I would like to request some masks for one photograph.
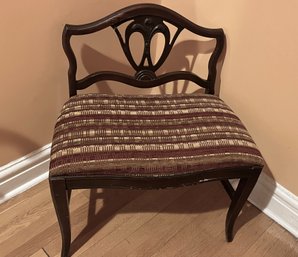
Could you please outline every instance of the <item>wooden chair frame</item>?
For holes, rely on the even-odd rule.
[[[76,95],[78,90],[83,89],[96,82],[103,80],[110,80],[122,82],[135,87],[146,88],[157,86],[174,80],[190,80],[205,88],[206,93],[213,94],[216,77],[216,66],[224,45],[225,39],[223,29],[209,29],[198,26],[175,12],[164,7],[152,4],[138,4],[120,10],[100,20],[84,25],[65,25],[63,36],[63,46],[69,61],[69,70],[68,75],[70,96]],[[239,168],[201,171],[197,173],[156,177],[140,176],[136,177],[122,176],[104,176],[50,176],[49,179],[52,197],[59,223],[62,237],[62,249],[61,256],[69,256],[71,240],[71,232],[69,206],[69,202],[72,189],[100,188],[129,189],[153,189],[172,188],[191,185],[209,181],[220,180],[231,199],[231,203],[227,214],[225,228],[227,241],[231,242],[233,238],[233,229],[235,221],[257,181],[263,166],[249,166]],[[77,65],[75,56],[70,43],[70,38],[74,35],[83,35],[99,31],[110,26],[114,29],[119,39],[124,52],[129,62],[136,71],[135,77],[117,72],[107,71],[96,72],[80,80],[76,80]],[[171,72],[158,76],[154,73],[162,65],[169,54],[177,37],[184,28],[198,35],[216,39],[216,44],[208,65],[208,76],[206,80],[189,71],[183,71]],[[141,33],[145,39],[144,52],[140,64],[136,64],[131,54],[129,46],[129,37],[136,31]],[[150,41],[155,33],[162,33],[165,37],[165,48],[157,64],[153,64],[150,55]],[[126,30],[124,39],[116,27],[128,21],[132,21]],[[171,40],[168,28],[162,21],[168,22],[177,27],[177,31]],[[229,182],[229,179],[239,179],[239,183],[235,191]]]

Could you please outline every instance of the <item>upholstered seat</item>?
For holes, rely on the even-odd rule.
[[[128,96],[93,94],[74,96],[65,104],[55,127],[52,149],[50,171],[51,176],[78,175],[90,174],[94,175],[147,176],[164,176],[243,166],[255,166],[262,165],[263,161],[261,155],[252,139],[242,123],[226,104],[216,96],[203,94],[181,95],[141,96]]]

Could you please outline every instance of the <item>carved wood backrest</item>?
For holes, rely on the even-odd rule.
[[[82,25],[65,25],[62,39],[63,47],[69,61],[69,69],[68,73],[69,85],[69,92],[70,96],[76,95],[78,90],[84,89],[93,84],[99,81],[106,80],[118,81],[135,87],[144,88],[148,88],[158,86],[176,80],[186,80],[193,81],[201,87],[205,88],[206,93],[214,94],[214,89],[216,77],[216,69],[217,63],[224,46],[224,41],[225,37],[222,29],[211,29],[202,27],[192,22],[175,12],[165,7],[153,4],[137,4],[122,9],[94,22]],[[71,46],[70,40],[73,35],[82,35],[94,33],[109,27],[113,28],[117,35],[125,55],[130,64],[136,72],[134,76],[114,71],[98,71],[78,80],[76,79],[77,65],[76,58]],[[157,76],[155,72],[162,66],[169,54],[178,36],[185,29],[200,36],[217,40],[215,46],[208,63],[208,75],[206,80],[190,71],[178,71],[170,72]],[[144,41],[144,48],[140,63],[136,63],[132,55],[130,45],[130,36],[136,32],[141,33]],[[158,61],[153,63],[150,52],[151,41],[156,33],[160,33],[164,36],[165,42],[165,46]],[[124,23],[128,24],[125,30],[124,37],[117,28]],[[172,36],[167,23],[177,28],[176,32]]]

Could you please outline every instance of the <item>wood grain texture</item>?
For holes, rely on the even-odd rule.
[[[48,257],[48,256],[43,249],[40,249],[39,251],[30,256],[31,257]]]
[[[298,256],[298,242],[294,237],[250,204],[248,202],[236,223],[237,236],[232,243],[227,243],[224,238],[224,228],[222,227],[230,200],[219,183],[205,183],[197,186],[166,190],[141,191],[137,190],[73,190],[70,207],[73,238],[72,252],[73,256],[88,257],[100,256],[159,257],[187,256],[224,257],[262,257],[293,257]],[[61,244],[60,234],[50,195],[47,180],[0,206],[0,256],[7,257],[13,256],[24,257],[59,257]]]

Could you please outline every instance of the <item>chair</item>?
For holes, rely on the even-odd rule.
[[[263,159],[253,140],[238,117],[220,98],[214,95],[218,60],[224,47],[225,38],[223,30],[204,28],[195,24],[173,11],[164,7],[152,4],[137,4],[120,10],[100,20],[84,25],[65,25],[63,36],[63,47],[69,61],[69,70],[68,74],[70,99],[64,105],[56,124],[52,144],[49,181],[53,200],[62,236],[62,249],[61,256],[69,256],[71,237],[69,205],[71,190],[86,188],[147,189],[173,188],[192,185],[209,181],[220,180],[231,199],[231,203],[227,213],[225,228],[227,241],[233,241],[233,226],[239,213],[256,183],[263,166]],[[136,72],[134,76],[111,71],[100,71],[89,75],[79,80],[76,79],[77,64],[75,55],[71,47],[70,40],[73,35],[83,35],[97,32],[108,27],[113,27],[127,59]],[[208,78],[204,79],[190,71],[177,71],[156,75],[156,71],[161,67],[170,53],[178,36],[182,30],[187,30],[199,36],[214,39],[216,43],[208,64]],[[150,88],[174,81],[180,80],[193,81],[206,91],[202,94],[146,95],[136,95],[77,94],[77,90],[82,90],[99,81],[105,80],[117,81],[139,88]],[[135,62],[131,53],[129,42],[130,36],[137,32],[142,33],[144,41],[144,52],[139,64]],[[150,55],[150,41],[156,33],[164,34],[165,46],[160,59],[154,64]],[[239,183],[235,191],[229,182],[229,179],[239,179]],[[118,26],[127,24],[124,37],[120,32]],[[178,29],[172,36],[167,23]]]

